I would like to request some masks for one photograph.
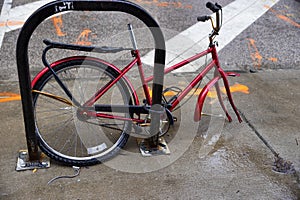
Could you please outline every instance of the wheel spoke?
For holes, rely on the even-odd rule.
[[[49,156],[69,164],[74,162],[78,165],[95,164],[99,161],[107,158],[111,156],[116,152],[115,148],[120,147],[126,143],[131,127],[131,121],[97,118],[83,114],[66,95],[49,70],[49,73],[45,73],[36,83],[33,87],[33,93],[35,112],[35,122],[38,135],[40,139],[40,146],[42,150],[46,151]],[[78,100],[83,104],[95,94],[109,82],[116,78],[118,72],[103,63],[94,61],[78,59],[70,60],[66,59],[69,61],[61,62],[53,68],[57,75],[66,86],[72,94],[72,96]],[[130,96],[124,79],[121,79],[99,99],[94,104],[113,104],[128,105],[129,100]],[[124,113],[123,118],[129,118],[129,113]],[[111,115],[116,114],[112,112]]]

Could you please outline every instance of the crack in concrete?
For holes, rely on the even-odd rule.
[[[276,172],[287,174],[294,174],[296,177],[298,185],[300,183],[299,176],[294,167],[292,162],[284,160],[284,159],[279,156],[279,155],[269,143],[259,132],[255,127],[247,118],[243,112],[240,112],[242,111],[238,109],[238,111],[240,114],[245,123],[246,123],[257,136],[266,146],[272,152],[275,157],[275,159],[272,170]]]
[[[243,120],[251,129],[261,140],[271,151],[274,155],[275,157],[279,157],[279,155],[274,149],[267,141],[258,131],[250,121],[246,118],[245,114],[238,109],[238,111],[240,114]]]

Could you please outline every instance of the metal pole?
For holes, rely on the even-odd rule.
[[[138,18],[145,23],[145,24],[150,30],[155,42],[155,55],[154,72],[153,97],[152,99],[153,105],[161,105],[162,96],[163,74],[165,63],[165,41],[161,30],[157,22],[153,19],[149,13],[139,6],[131,2],[119,0],[108,1],[94,0],[79,0],[77,1],[59,0],[50,3],[42,7],[32,14],[30,18],[25,23],[20,32],[17,43],[16,51],[16,55],[20,88],[20,91],[22,99],[23,114],[29,157],[30,160],[38,160],[39,158],[35,129],[32,97],[31,90],[31,79],[28,58],[28,46],[30,38],[32,34],[39,24],[49,17],[55,14],[66,11],[118,11],[130,14]],[[159,131],[159,115],[153,113],[150,129],[151,133],[158,134],[150,140],[157,143],[157,139]]]

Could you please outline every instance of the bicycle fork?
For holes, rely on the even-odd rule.
[[[227,110],[223,102],[221,95],[221,89],[220,89],[218,81],[222,78],[224,84],[227,96],[232,107],[240,123],[242,120],[238,111],[233,101],[233,99],[230,90],[229,84],[227,78],[227,76],[239,76],[239,74],[231,72],[224,72],[222,68],[220,66],[215,45],[214,44],[211,46],[212,50],[212,57],[215,63],[216,67],[215,71],[214,78],[208,82],[202,90],[199,95],[194,114],[194,121],[200,121],[201,117],[202,108],[203,108],[204,101],[210,89],[214,86],[215,86],[217,94],[218,99],[222,108],[226,115],[230,123],[232,119]]]

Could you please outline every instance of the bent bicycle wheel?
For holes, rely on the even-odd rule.
[[[131,121],[118,120],[114,117],[108,117],[102,118],[95,115],[96,111],[83,112],[80,107],[73,102],[79,102],[81,106],[96,95],[100,89],[106,87],[108,83],[116,78],[119,73],[113,68],[98,60],[88,59],[74,57],[57,62],[53,69],[58,77],[70,92],[72,94],[73,100],[68,97],[65,92],[56,80],[52,72],[49,71],[40,76],[33,86],[33,99],[35,115],[35,120],[36,132],[41,150],[51,158],[67,165],[84,166],[100,163],[114,156],[127,142],[131,128]],[[130,105],[130,94],[123,78],[116,83],[93,104],[102,105]],[[112,109],[112,112],[106,113],[106,117],[115,115],[121,118],[130,118],[130,113],[114,113]]]

